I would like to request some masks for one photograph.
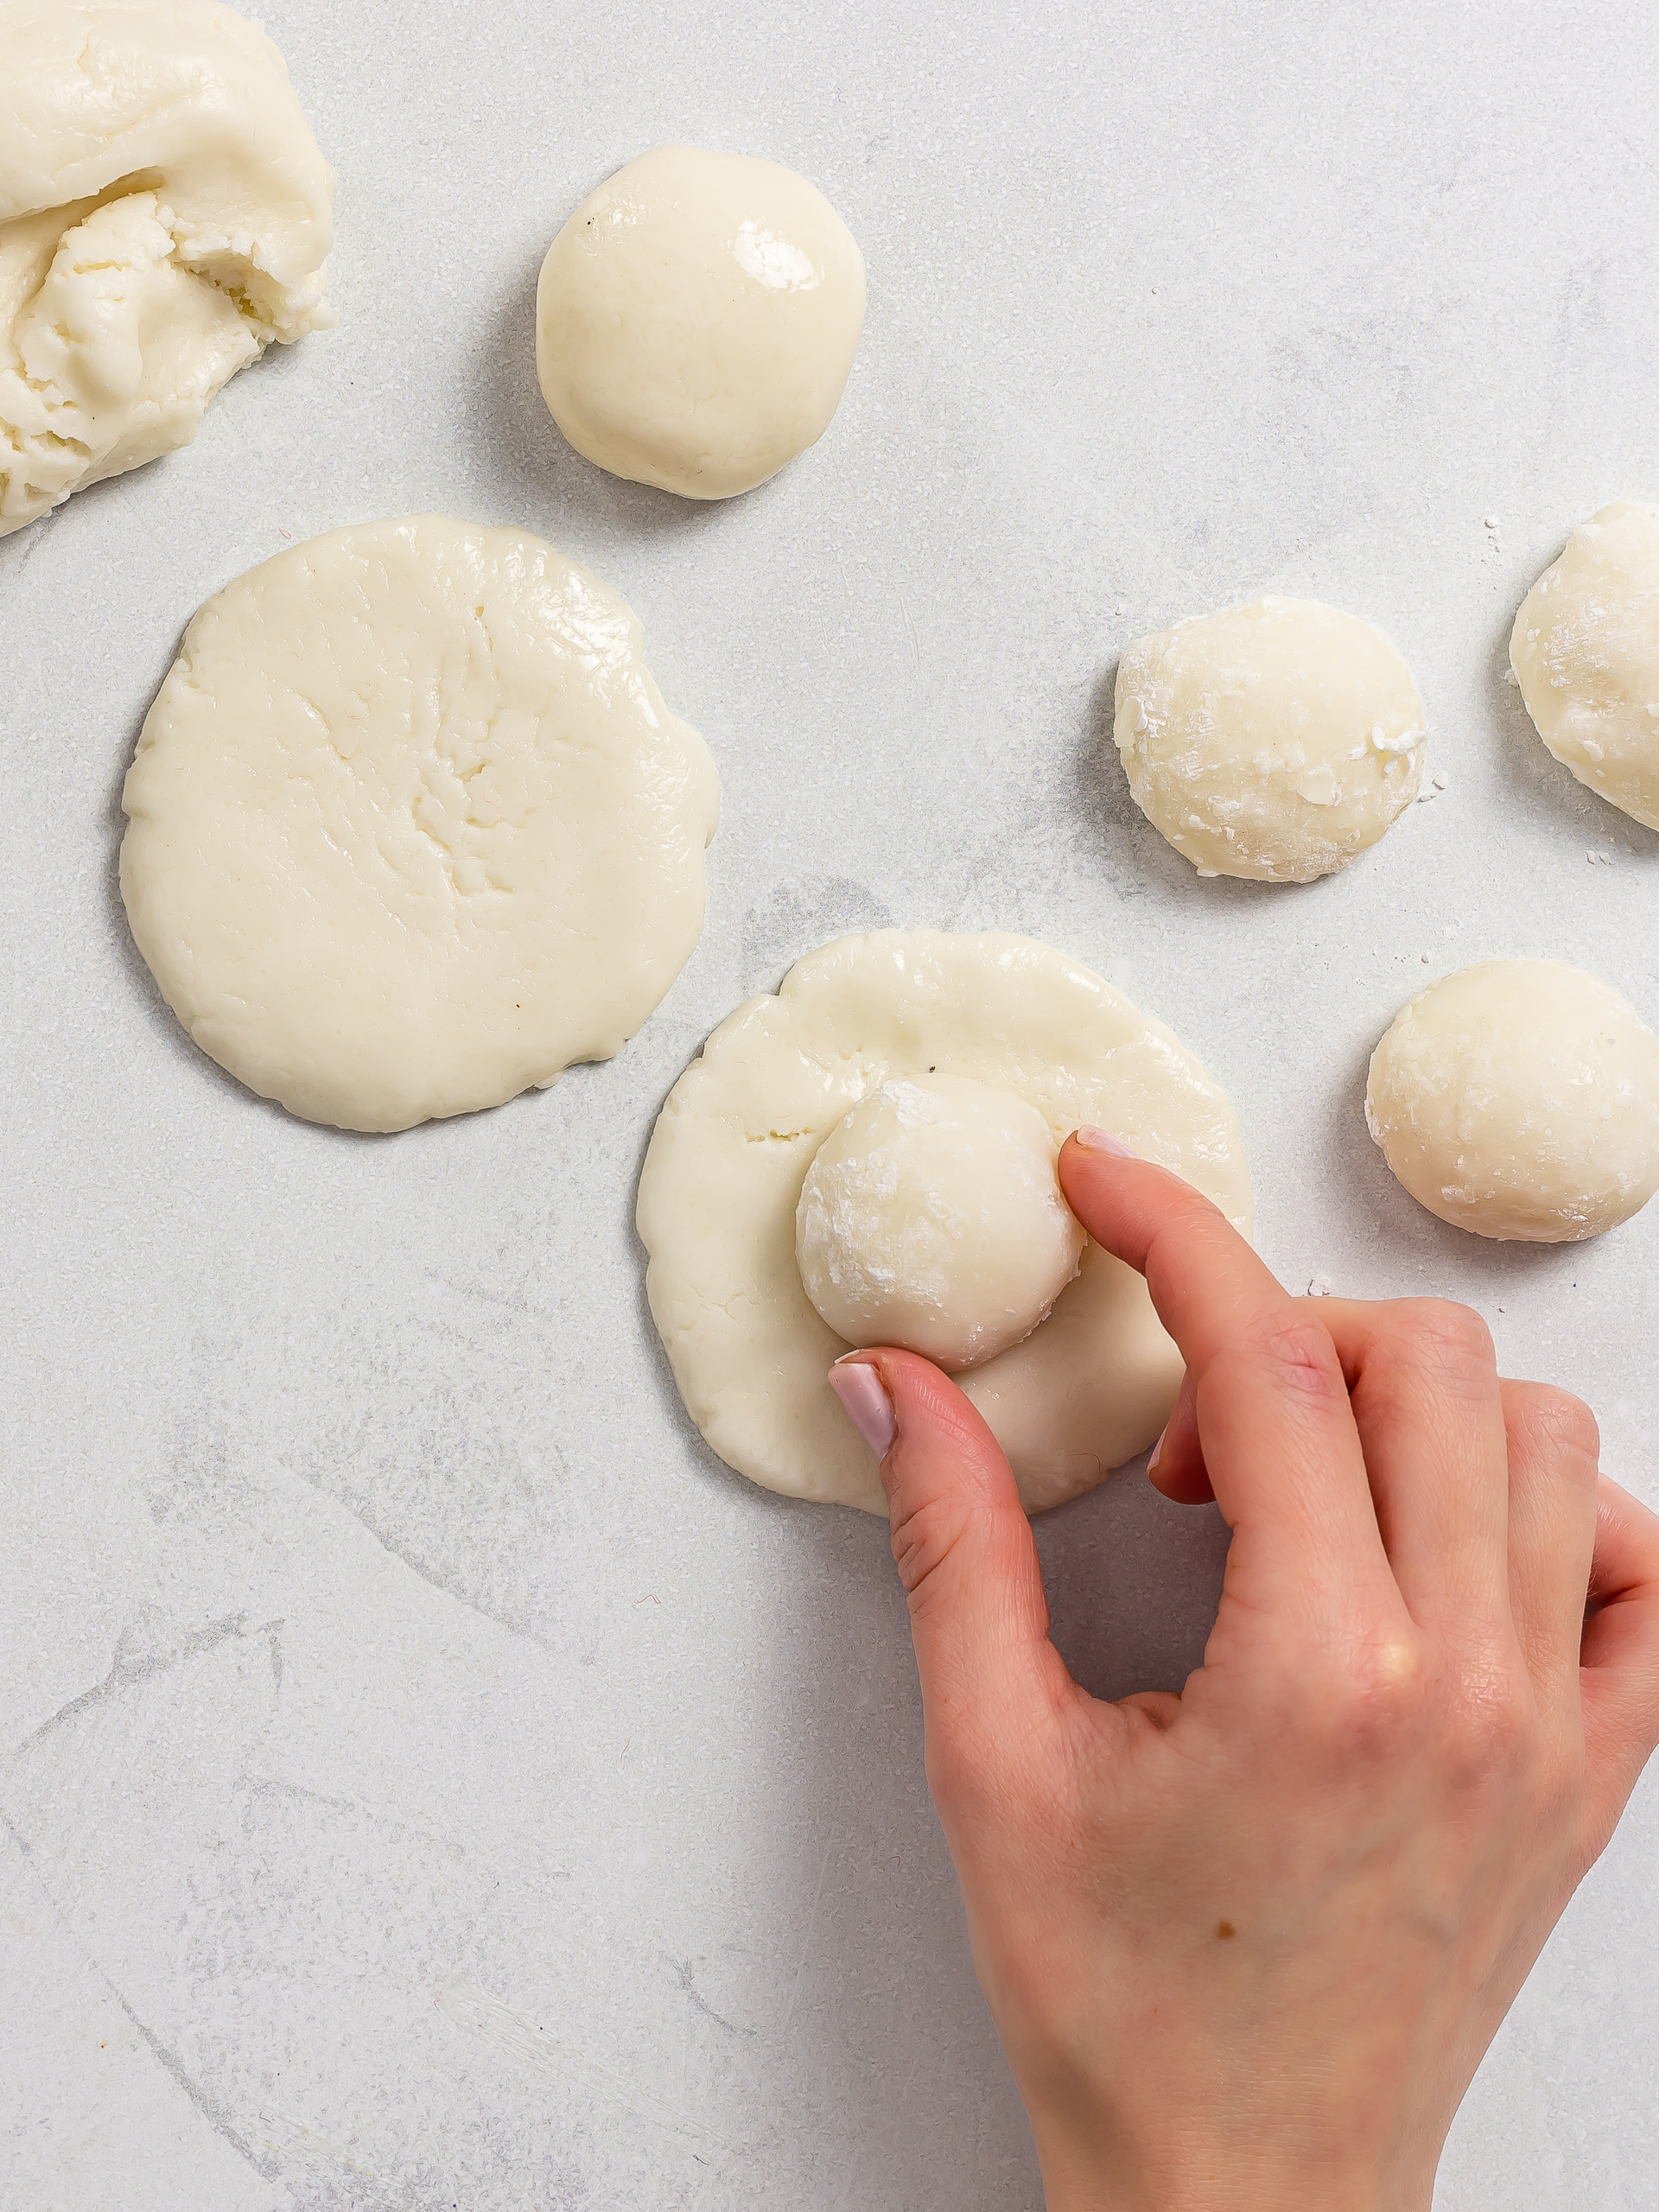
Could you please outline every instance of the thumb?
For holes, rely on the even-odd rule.
[[[1007,1459],[978,1410],[940,1370],[913,1352],[883,1349],[860,1352],[837,1363],[829,1378],[855,1426],[881,1457],[881,1478],[889,1500],[893,1555],[906,1591],[923,1700],[930,1786],[948,1822],[947,1803],[1003,1788],[1007,1764],[1041,1733],[1045,1714],[1080,1695],[1048,1637],[1049,1618],[1033,1538]]]

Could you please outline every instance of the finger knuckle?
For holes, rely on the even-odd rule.
[[[1030,1830],[1034,1795],[1040,1821],[1041,1791],[1033,1792],[1022,1763],[1008,1745],[966,1713],[930,1716],[925,1731],[924,1766],[928,1789],[939,1815],[952,1835],[974,1837],[982,1843],[988,1836]]]
[[[1532,1441],[1566,1471],[1593,1475],[1599,1459],[1600,1442],[1599,1426],[1589,1407],[1573,1395],[1549,1385],[1529,1383],[1516,1387],[1516,1415]]]
[[[909,1600],[913,1618],[939,1602],[949,1562],[969,1533],[968,1509],[957,1499],[933,1495],[901,1506],[893,1517],[891,1532],[891,1551]]]
[[[1495,1344],[1486,1322],[1474,1309],[1454,1300],[1423,1299],[1407,1301],[1403,1325],[1420,1351],[1454,1359],[1471,1360],[1496,1366]]]
[[[994,1810],[999,1793],[982,1757],[960,1728],[931,1726],[926,1732],[924,1765],[929,1791],[941,1815],[952,1821],[988,1817]]]
[[[1449,1702],[1443,1723],[1442,1750],[1446,1779],[1455,1796],[1481,1798],[1495,1792],[1510,1793],[1522,1784],[1530,1796],[1541,1774],[1543,1745],[1536,1702],[1524,1678],[1523,1667],[1510,1669],[1496,1666],[1481,1669]]]
[[[1496,1352],[1491,1333],[1483,1318],[1472,1309],[1455,1301],[1431,1299],[1406,1301],[1396,1323],[1402,1352],[1414,1367],[1429,1371],[1440,1382],[1452,1387],[1488,1386],[1496,1372]]]
[[[1344,1764],[1375,1760],[1391,1764],[1427,1737],[1433,1719],[1433,1686],[1427,1656],[1417,1637],[1403,1633],[1381,1637],[1348,1654],[1325,1672],[1315,1690],[1317,1730],[1332,1752]]]
[[[1266,1368],[1281,1384],[1316,1402],[1346,1396],[1346,1386],[1330,1334],[1318,1320],[1291,1306],[1283,1310],[1255,1317],[1244,1329],[1239,1348],[1240,1359],[1255,1368]]]

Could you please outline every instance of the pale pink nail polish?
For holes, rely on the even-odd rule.
[[[879,1459],[886,1457],[896,1437],[896,1422],[891,1399],[876,1369],[866,1362],[849,1364],[839,1363],[830,1370],[829,1382],[857,1432]]]
[[[1167,1427],[1160,1433],[1148,1459],[1147,1471],[1149,1478],[1155,1471],[1160,1460],[1166,1438]]]
[[[1084,1148],[1103,1152],[1119,1157],[1134,1159],[1139,1157],[1122,1141],[1107,1132],[1093,1126],[1085,1126],[1077,1129],[1075,1135],[1079,1145]]]

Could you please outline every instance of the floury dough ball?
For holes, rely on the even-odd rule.
[[[1133,644],[1122,656],[1116,689],[1115,734],[1135,801],[1157,829],[1203,874],[1302,883],[1334,872],[1378,840],[1419,791],[1427,738],[1421,701],[1408,668],[1384,633],[1362,619],[1316,601],[1271,597],[1186,621]]]
[[[556,238],[543,265],[537,295],[537,371],[548,407],[566,439],[586,458],[615,474],[699,499],[725,499],[759,486],[824,433],[840,400],[862,331],[865,269],[860,250],[829,200],[802,176],[769,161],[670,145],[640,155],[613,175],[580,207]]]
[[[806,1293],[829,1327],[853,1345],[890,1344],[912,1350],[955,1371],[977,1364],[1027,1338],[1077,1272],[1086,1237],[1058,1190],[1054,1137],[1039,1109],[1011,1092],[965,1078],[938,1076],[924,1080],[890,1080],[848,1114],[825,1139],[808,1168],[797,1211],[795,1247]]]
[[[1479,963],[1431,985],[1402,1010],[1372,1055],[1366,1100],[1367,1124],[1396,1178],[1425,1207],[1449,1223],[1491,1238],[1552,1243],[1582,1240],[1616,1226],[1640,1211],[1659,1185],[1659,1041],[1622,997],[1595,976],[1560,963],[1525,958]]]
[[[1648,827],[1659,829],[1659,506],[1618,500],[1576,529],[1559,559],[1540,576],[1520,608],[1510,640],[1510,658],[1526,706],[1545,744],[1579,780]]]

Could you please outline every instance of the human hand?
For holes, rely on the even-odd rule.
[[[1293,1300],[1217,1210],[1183,1183],[1090,1134],[1062,1151],[1061,1184],[1094,1238],[1141,1271],[1188,1369],[1153,1476],[1172,1498],[1217,1500],[1232,1531],[1223,1595],[1203,1664],[1183,1689],[1101,1703],[1078,1688],[1052,1644],[1034,1543],[1004,1457],[974,1407],[936,1367],[902,1351],[861,1351],[836,1370],[836,1386],[881,1462],[922,1685],[928,1779],[961,1880],[978,1974],[1033,2125],[1051,2212],[1423,2212],[1452,2118],[1493,2034],[1577,1884],[1605,1846],[1659,1732],[1659,1520],[1598,1473],[1599,1434],[1586,1408],[1555,1389],[1500,1380],[1485,1325],[1456,1304]]]

